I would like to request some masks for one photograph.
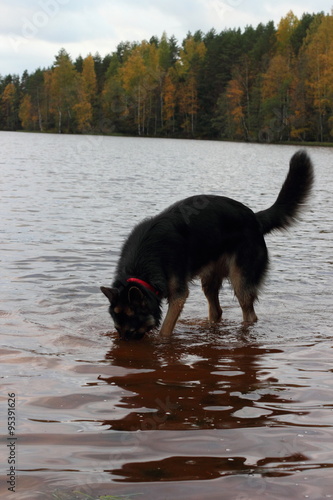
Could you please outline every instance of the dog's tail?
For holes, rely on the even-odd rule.
[[[270,208],[256,213],[256,217],[262,229],[262,234],[267,234],[274,230],[282,230],[287,228],[296,220],[298,215],[311,192],[314,180],[314,172],[312,163],[310,158],[305,151],[301,150],[294,154],[290,161],[290,168],[284,183],[275,202]]]

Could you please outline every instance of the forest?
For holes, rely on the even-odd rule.
[[[333,142],[333,13],[304,14],[300,19],[291,11],[275,27],[274,22],[238,29],[228,29],[218,33],[213,29],[206,34],[200,31],[188,34],[180,45],[174,36],[163,33],[160,39],[155,35],[148,41],[120,43],[114,52],[102,57],[98,54],[72,59],[64,48],[59,51],[51,67],[37,70],[30,74],[0,76],[0,129],[63,133],[106,134],[234,140],[258,142]]]

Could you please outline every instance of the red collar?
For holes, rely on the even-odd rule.
[[[143,286],[157,295],[159,295],[159,293],[153,286],[146,282],[140,279],[136,278],[128,278],[126,282],[137,283]]]

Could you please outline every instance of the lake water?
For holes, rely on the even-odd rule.
[[[231,500],[333,498],[333,295],[333,149],[309,148],[316,170],[315,191],[300,223],[287,233],[267,236],[272,266],[257,311],[259,322],[246,331],[241,328],[241,311],[228,285],[220,295],[225,317],[219,326],[208,326],[206,302],[197,282],[192,286],[190,296],[171,342],[161,342],[156,331],[140,342],[119,342],[115,333],[99,285],[110,285],[123,239],[137,221],[154,214],[176,200],[197,193],[223,194],[238,199],[258,211],[273,203],[287,172],[289,160],[297,147],[131,138],[46,135],[0,132],[0,182],[0,229],[1,427],[1,499],[96,499],[106,495],[124,499]],[[15,493],[8,491],[8,394],[15,394]]]

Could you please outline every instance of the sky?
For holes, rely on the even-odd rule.
[[[291,10],[300,18],[304,12],[319,12],[332,13],[333,0],[292,0],[286,1],[266,0],[176,0],[0,0],[0,75],[15,74],[21,75],[25,69],[32,73],[37,69],[50,67],[61,48],[65,48],[74,60],[80,55],[85,56],[98,52],[102,57],[114,51],[120,42],[149,40],[154,35],[160,38],[164,30],[170,38],[173,34],[181,42],[189,31],[193,33],[198,30],[206,32],[213,28],[218,32],[230,28],[243,28],[248,25],[255,27],[260,23],[266,23],[272,20],[277,27],[280,20]]]

